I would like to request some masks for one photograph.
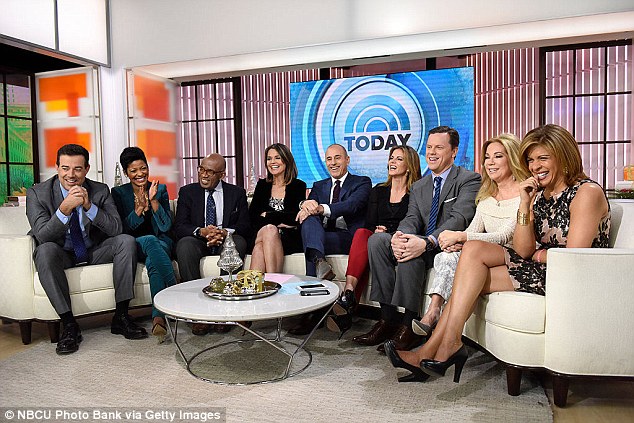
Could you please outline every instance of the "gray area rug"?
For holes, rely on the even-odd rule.
[[[109,327],[83,331],[84,339],[78,352],[69,356],[56,356],[54,343],[41,342],[28,350],[0,362],[2,385],[0,392],[0,407],[157,407],[226,407],[226,421],[286,422],[399,421],[489,422],[494,421],[523,422],[552,421],[551,409],[542,387],[529,375],[523,377],[520,397],[507,396],[504,368],[490,357],[472,350],[459,384],[452,383],[453,369],[443,378],[421,383],[398,383],[396,377],[407,372],[393,368],[385,356],[379,355],[375,348],[358,346],[349,340],[355,335],[369,330],[372,321],[361,320],[340,340],[325,329],[318,330],[307,346],[313,355],[312,364],[302,373],[280,382],[242,386],[211,384],[195,378],[188,373],[172,341],[157,346],[155,339],[131,341],[109,333]],[[207,378],[243,382],[279,376],[285,368],[284,355],[263,342],[244,342],[220,347],[200,355],[192,366]],[[200,338],[192,336],[188,327],[181,324],[178,338],[188,356],[211,344],[239,339],[248,340],[250,335],[241,336],[242,331],[234,328],[228,335],[210,334]],[[255,322],[254,329],[272,333],[275,325],[265,322]],[[300,354],[291,370],[296,371],[308,362],[308,354]],[[150,320],[143,320],[145,325],[149,330]],[[291,342],[298,342],[297,338],[287,337]]]

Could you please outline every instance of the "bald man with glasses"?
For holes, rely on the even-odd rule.
[[[176,256],[182,281],[200,279],[200,259],[206,256],[220,254],[222,245],[228,233],[231,232],[240,256],[244,260],[251,231],[246,194],[244,189],[221,180],[226,176],[226,161],[220,154],[211,154],[203,159],[198,168],[198,182],[183,186],[179,191],[174,229],[177,237]],[[193,328],[194,334],[203,335],[209,331],[210,326],[203,330],[203,326]],[[227,327],[218,326],[218,331],[225,332]]]

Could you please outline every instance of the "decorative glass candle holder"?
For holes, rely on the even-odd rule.
[[[231,233],[228,233],[225,239],[221,253],[219,259],[217,263],[220,269],[224,270],[229,273],[229,282],[233,281],[233,272],[239,268],[243,265],[243,261],[240,257]]]

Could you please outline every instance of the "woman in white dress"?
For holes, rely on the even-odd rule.
[[[483,143],[481,161],[482,185],[476,198],[477,209],[473,220],[465,231],[457,231],[445,230],[440,234],[438,239],[442,252],[436,255],[434,261],[435,275],[430,293],[431,303],[421,320],[412,320],[412,328],[415,333],[425,336],[429,334],[440,318],[441,309],[451,294],[454,276],[462,246],[467,240],[480,240],[507,246],[511,246],[519,202],[519,183],[529,176],[520,164],[519,150],[520,140],[513,134],[502,134]]]

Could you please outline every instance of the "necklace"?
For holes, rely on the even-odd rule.
[[[142,199],[148,200],[147,194],[140,196],[136,194],[138,193],[133,193],[134,195],[134,203],[136,204],[140,204]]]

